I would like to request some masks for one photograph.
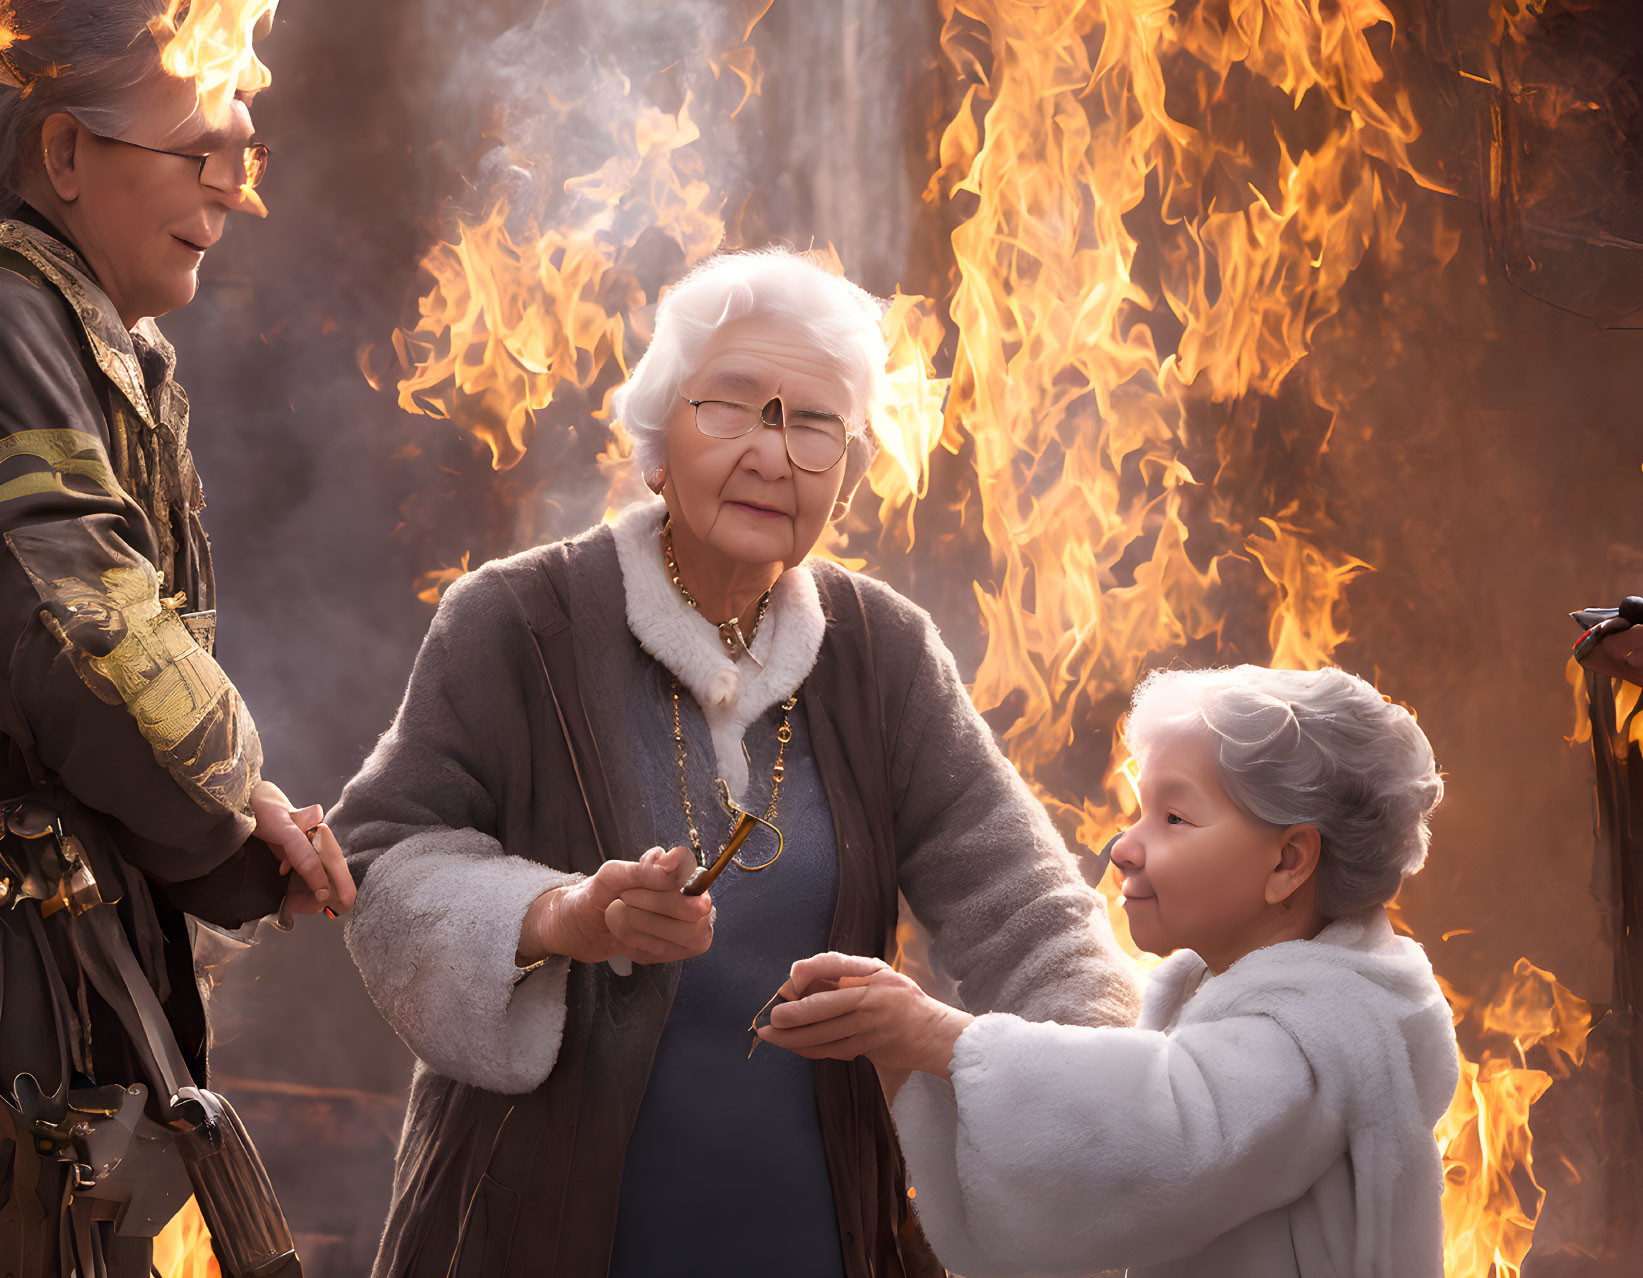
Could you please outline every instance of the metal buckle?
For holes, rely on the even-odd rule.
[[[67,909],[75,917],[98,905],[111,903],[103,898],[82,842],[64,829],[61,818],[34,804],[21,804],[5,812],[5,831],[19,840],[14,856],[0,851],[0,904],[14,908],[25,899],[39,902],[43,918]]]

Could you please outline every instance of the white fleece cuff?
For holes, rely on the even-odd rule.
[[[413,837],[371,863],[345,931],[349,948],[380,1011],[417,1056],[442,1075],[503,1094],[527,1093],[545,1081],[556,1059],[565,1020],[569,958],[555,958],[521,978],[515,958],[526,911],[541,893],[576,882],[580,878],[519,857],[434,848]]]
[[[963,1188],[957,1164],[958,1106],[952,1082],[916,1071],[900,1089],[892,1106],[892,1116],[906,1164],[913,1205],[928,1240],[945,1266],[954,1272],[983,1278],[993,1271],[978,1250],[967,1226]]]

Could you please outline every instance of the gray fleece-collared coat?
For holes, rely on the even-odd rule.
[[[993,742],[929,616],[885,586],[829,563],[809,562],[782,575],[753,649],[761,664],[731,662],[711,626],[682,602],[663,570],[659,502],[630,509],[612,526],[482,567],[449,590],[424,643],[400,712],[333,814],[361,888],[347,927],[351,951],[380,1010],[419,1058],[377,1276],[603,1274],[609,1261],[625,1149],[682,965],[581,964],[559,958],[523,976],[513,962],[524,914],[537,895],[650,846],[625,766],[632,694],[659,661],[703,708],[722,773],[736,791],[748,780],[740,746],[746,725],[797,690],[834,823],[840,869],[832,948],[887,956],[894,944],[898,890],[931,934],[933,959],[955,980],[966,1007],[1079,1024],[1131,1024],[1138,1008],[1134,970],[1115,945],[1100,898],[1086,885],[1042,809]],[[907,1216],[905,1182],[886,1107],[869,1064],[817,1062],[817,1099],[847,1272],[852,1276],[940,1273]]]

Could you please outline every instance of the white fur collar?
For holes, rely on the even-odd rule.
[[[629,506],[614,520],[613,528],[626,599],[627,623],[643,649],[673,673],[698,701],[710,728],[720,775],[727,781],[734,797],[741,798],[748,784],[748,769],[742,746],[745,729],[768,709],[794,693],[815,664],[825,629],[825,617],[811,572],[805,563],[783,573],[776,583],[770,605],[751,647],[762,668],[750,661],[733,662],[723,648],[716,627],[685,603],[667,574],[660,546],[660,532],[667,508],[661,498]]]
[[[1214,981],[1219,989],[1227,982],[1238,984],[1259,979],[1273,960],[1299,965],[1318,962],[1318,946],[1325,945],[1369,955],[1389,953],[1405,956],[1383,907],[1375,906],[1331,920],[1312,940],[1283,942],[1260,949],[1244,956],[1219,976],[1212,975],[1201,957],[1191,950],[1176,950],[1148,974],[1138,1029],[1167,1030],[1175,1025],[1187,1003]]]

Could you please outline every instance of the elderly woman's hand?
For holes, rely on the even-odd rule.
[[[283,914],[316,913],[324,908],[342,914],[352,908],[355,897],[355,885],[342,851],[329,827],[323,824],[324,810],[320,804],[296,810],[280,788],[265,780],[258,783],[251,793],[251,808],[255,823],[253,835],[267,845],[280,862],[280,873],[292,875]]]
[[[637,861],[607,860],[593,876],[571,886],[548,891],[534,901],[525,918],[515,961],[526,967],[543,958],[558,955],[589,963],[624,956],[641,963],[662,963],[694,957],[708,950],[712,940],[712,905],[710,893],[688,898],[678,892],[696,866],[689,850],[679,845],[671,849],[651,848]]]
[[[888,1092],[894,1092],[912,1069],[947,1079],[955,1041],[974,1017],[927,995],[916,983],[877,958],[828,952],[797,962],[780,994],[790,1001],[776,1005],[770,1015],[770,1025],[758,1028],[761,1039],[810,1059],[850,1059],[864,1054],[878,1067]]]

